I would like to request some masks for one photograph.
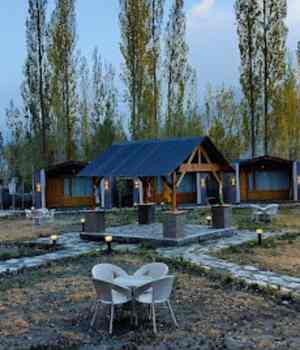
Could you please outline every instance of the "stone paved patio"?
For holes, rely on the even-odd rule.
[[[80,236],[84,239],[99,241],[103,240],[104,236],[108,235],[112,235],[115,241],[127,242],[128,243],[149,243],[155,246],[177,246],[193,243],[198,243],[210,240],[215,240],[224,237],[229,237],[235,235],[235,231],[233,228],[225,229],[214,229],[208,226],[187,224],[184,227],[184,237],[179,239],[171,239],[163,237],[163,224],[158,223],[147,225],[141,225],[133,224],[107,228],[105,233],[85,233]]]
[[[256,239],[256,236],[254,232],[246,231],[240,231],[233,237],[225,238],[212,242],[211,241],[205,242],[200,246],[198,245],[194,245],[187,247],[182,247],[174,249],[161,248],[156,251],[163,256],[170,258],[181,258],[188,262],[195,264],[208,269],[213,269],[223,273],[229,274],[233,277],[245,281],[248,285],[253,285],[255,284],[262,287],[270,287],[279,290],[284,293],[294,292],[295,293],[300,294],[300,278],[291,277],[286,275],[281,275],[273,272],[260,270],[253,266],[242,266],[219,259],[210,255],[210,252],[219,250],[244,243]],[[264,233],[264,237],[272,237],[285,234],[283,233],[270,233]]]
[[[33,257],[27,258],[12,259],[0,262],[0,274],[11,273],[16,272],[25,268],[29,268],[36,267],[47,264],[49,262],[78,256],[92,252],[106,250],[106,244],[98,244],[86,242],[82,241],[78,233],[67,233],[60,236],[59,240],[59,244],[62,245],[62,249],[54,253],[50,253]],[[136,249],[136,245],[115,245],[113,250],[120,251],[127,251]],[[49,242],[49,238],[41,238],[32,242],[41,243],[45,242],[47,243]]]

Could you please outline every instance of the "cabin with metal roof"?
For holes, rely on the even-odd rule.
[[[135,188],[139,188],[140,202],[162,202],[171,201],[174,211],[178,203],[208,204],[209,188],[218,198],[220,186],[224,187],[225,174],[234,174],[234,170],[208,137],[190,137],[188,138],[177,138],[158,140],[135,141],[112,145],[94,161],[89,164],[78,174],[82,177],[98,177],[104,186],[104,191],[109,189],[111,179],[119,177],[129,179],[136,183]]]
[[[300,167],[298,162],[271,156],[263,156],[251,159],[240,160],[235,163],[236,171],[237,193],[237,201],[247,202],[266,201],[281,201],[298,200],[299,196],[300,174]]]
[[[80,161],[65,161],[67,162],[58,163],[36,172],[33,177],[34,193],[34,204],[36,208],[72,208],[85,207],[89,208],[95,206],[94,186],[92,178],[82,177],[77,177],[78,173],[86,167],[88,163]]]

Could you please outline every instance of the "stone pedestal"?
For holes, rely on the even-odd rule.
[[[155,203],[145,203],[143,204],[139,204],[138,207],[138,223],[141,225],[148,225],[154,223],[155,223]]]
[[[185,212],[183,211],[177,211],[175,212],[167,212],[164,220],[163,227],[163,234],[164,238],[175,239],[179,239],[184,237],[185,214]]]
[[[232,227],[232,207],[228,205],[220,205],[216,206],[212,206],[212,222],[213,228],[218,229],[228,228]]]
[[[90,233],[103,233],[105,230],[105,212],[103,211],[95,211],[93,212],[89,212],[85,214],[85,232]]]

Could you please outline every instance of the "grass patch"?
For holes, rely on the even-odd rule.
[[[217,257],[235,263],[242,265],[253,265],[261,269],[288,275],[299,277],[300,271],[300,233],[291,232],[281,236],[263,239],[262,245],[259,245],[257,240],[251,241],[238,246],[233,246],[211,254]]]

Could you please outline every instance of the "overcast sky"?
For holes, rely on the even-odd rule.
[[[233,7],[235,0],[186,0],[187,26],[187,38],[190,49],[190,61],[198,72],[199,88],[201,97],[205,88],[209,83],[216,87],[224,83],[238,88],[239,72],[239,56]],[[0,73],[0,129],[5,131],[5,109],[11,98],[20,104],[19,89],[22,79],[22,70],[25,57],[25,22],[27,11],[27,0],[1,0],[0,5],[0,36],[1,40]],[[94,47],[98,46],[105,60],[114,64],[119,72],[122,60],[119,50],[118,0],[77,0],[77,18],[78,48],[87,56],[91,55]],[[289,11],[288,18],[289,35],[288,40],[288,47],[294,54],[297,43],[300,38],[300,0],[288,0]],[[49,0],[49,11],[53,8],[54,0]]]

